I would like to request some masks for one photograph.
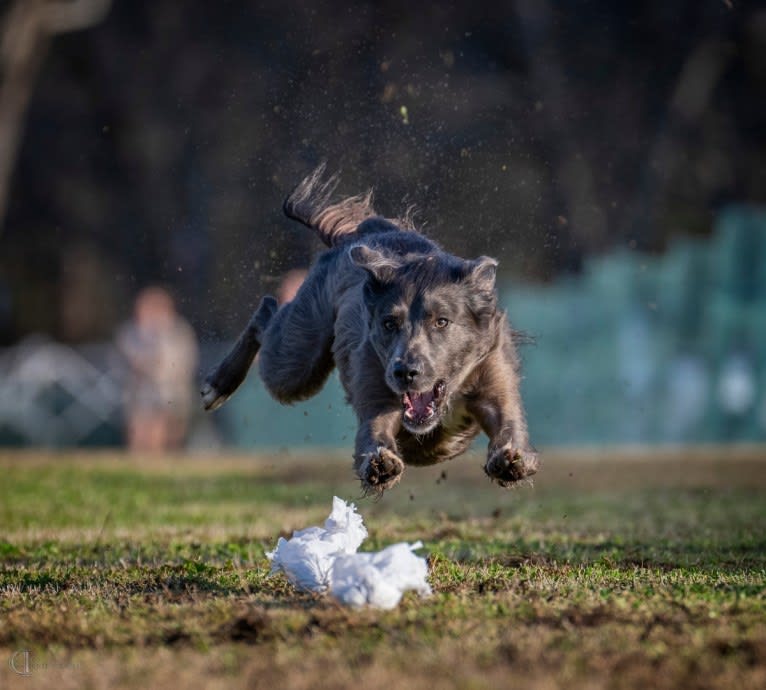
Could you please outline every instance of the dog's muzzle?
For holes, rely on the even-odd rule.
[[[438,381],[433,388],[424,392],[407,391],[402,395],[403,415],[405,426],[416,429],[429,426],[435,420],[446,389],[445,381]]]

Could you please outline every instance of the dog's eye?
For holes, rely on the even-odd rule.
[[[450,322],[447,318],[441,317],[437,319],[436,318],[435,325],[437,328],[443,328],[447,326]]]
[[[386,331],[391,332],[398,330],[398,321],[393,317],[388,317],[383,320],[383,326]]]

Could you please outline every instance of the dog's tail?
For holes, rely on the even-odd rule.
[[[340,179],[337,173],[325,178],[326,164],[322,163],[296,187],[284,201],[283,210],[286,215],[314,230],[322,241],[329,247],[334,247],[347,241],[355,235],[360,224],[366,220],[377,216],[372,204],[372,189],[365,193],[336,201],[331,200]],[[409,211],[404,218],[388,221],[381,218],[380,230],[389,230],[397,228],[405,230],[415,229]]]

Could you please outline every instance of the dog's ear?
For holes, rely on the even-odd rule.
[[[471,282],[474,287],[480,292],[484,292],[489,293],[494,292],[498,262],[492,257],[482,256],[475,260],[465,262],[465,279]]]
[[[464,262],[464,283],[469,287],[468,308],[478,323],[487,325],[496,311],[497,301],[495,286],[497,263],[495,259],[482,256],[475,260]]]
[[[392,281],[396,270],[400,265],[397,259],[365,245],[354,245],[348,251],[349,258],[355,265],[366,270],[377,283],[384,284]]]

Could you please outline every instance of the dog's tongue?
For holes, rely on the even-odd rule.
[[[405,393],[405,403],[407,404],[408,412],[411,410],[414,416],[421,417],[425,416],[430,412],[429,407],[433,402],[434,398],[434,390],[422,393]]]

